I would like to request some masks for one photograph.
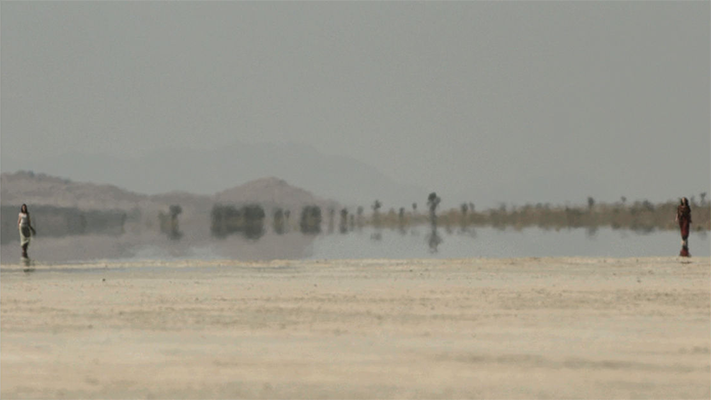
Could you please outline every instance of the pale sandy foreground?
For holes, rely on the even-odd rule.
[[[606,259],[531,259],[282,261],[260,263],[222,262],[119,263],[41,266],[29,274],[17,266],[1,266],[0,396],[4,398],[590,398],[707,399],[711,397],[711,328],[710,259],[694,257],[689,264],[674,258]]]

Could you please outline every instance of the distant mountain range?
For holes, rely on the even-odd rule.
[[[211,234],[211,212],[214,204],[244,205],[256,202],[263,207],[269,221],[278,207],[291,212],[291,221],[296,225],[304,205],[318,205],[326,216],[330,207],[337,211],[340,206],[337,202],[319,197],[303,189],[291,185],[284,180],[272,177],[258,179],[211,195],[195,194],[179,191],[151,195],[132,192],[113,185],[79,182],[59,177],[26,171],[0,174],[0,200],[2,211],[0,235],[4,264],[19,262],[17,219],[20,203],[28,204],[34,225],[42,238],[41,245],[32,251],[35,256],[53,261],[101,258],[121,258],[139,256],[141,251],[157,251],[181,257],[192,256],[192,251],[206,251],[212,256],[251,259],[296,258],[306,255],[314,237],[310,235],[275,235],[267,221],[265,237],[248,245],[239,236],[216,241]],[[171,241],[161,229],[162,219],[172,204],[181,205],[182,212],[179,217],[180,241]]]
[[[138,155],[127,155],[121,158],[80,153],[39,160],[24,161],[12,160],[9,153],[3,167],[10,165],[38,173],[42,172],[69,177],[74,180],[110,184],[136,192],[150,195],[178,191],[203,195],[211,195],[232,187],[265,177],[278,177],[295,186],[346,205],[362,205],[366,207],[378,198],[385,208],[407,206],[415,202],[424,202],[428,193],[424,188],[398,183],[373,167],[348,157],[325,155],[309,146],[298,144],[237,143],[216,149],[162,149]]]
[[[24,203],[31,205],[48,205],[62,207],[74,207],[82,209],[165,209],[168,205],[177,204],[190,211],[199,213],[208,211],[214,203],[235,204],[260,203],[268,213],[276,206],[297,211],[305,205],[314,204],[324,208],[340,206],[337,202],[320,198],[307,191],[289,184],[283,180],[274,177],[258,179],[237,187],[225,190],[212,196],[193,194],[185,192],[171,192],[154,195],[140,194],[111,185],[72,181],[64,178],[24,171],[0,174],[0,197],[2,205],[18,205]]]
[[[25,171],[21,171],[14,173],[0,173],[0,200],[3,205],[16,205],[24,203],[31,205],[48,205],[60,207],[74,207],[86,209],[129,209],[149,205],[151,201],[148,195],[133,192],[111,185],[77,182],[59,177]]]

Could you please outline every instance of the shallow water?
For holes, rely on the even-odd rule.
[[[432,230],[423,227],[404,231],[365,229],[344,234],[334,233],[318,235],[304,250],[302,259],[358,259],[381,258],[399,259],[420,258],[472,258],[477,257],[498,258],[539,257],[635,257],[676,256],[680,249],[680,237],[677,231],[655,231],[644,233],[627,230],[604,228],[593,231],[584,228],[574,229],[548,230],[537,228],[528,228],[520,230],[485,227],[465,231],[438,229],[433,241]],[[157,246],[147,246],[137,249],[134,255],[121,261],[180,259],[216,260],[231,257],[221,253],[219,248],[207,245],[190,247],[183,256],[176,257]],[[711,236],[704,232],[692,232],[689,241],[692,256],[707,257],[711,255]]]
[[[553,230],[536,228],[516,229],[499,229],[490,227],[450,230],[439,228],[435,236],[426,225],[401,231],[366,229],[353,231],[346,234],[325,232],[316,236],[307,236],[295,231],[281,236],[270,232],[258,240],[251,241],[239,236],[216,240],[207,235],[193,240],[171,241],[160,235],[148,236],[138,242],[127,235],[118,237],[100,236],[83,237],[78,236],[55,239],[39,238],[31,249],[37,264],[81,264],[107,260],[115,262],[198,260],[208,261],[230,259],[238,260],[311,259],[347,259],[476,258],[563,257],[637,257],[676,256],[681,248],[679,232],[656,230],[648,233],[604,228],[593,231],[584,228]],[[689,239],[691,255],[698,257],[711,257],[711,235],[704,231],[692,233]],[[5,245],[3,249],[2,264],[15,264],[19,262],[17,247]]]
[[[423,228],[403,232],[396,230],[381,230],[379,237],[376,230],[365,230],[344,235],[336,234],[319,236],[314,242],[307,257],[312,259],[391,258],[461,258],[484,257],[502,258],[509,257],[566,257],[570,256],[599,257],[629,257],[672,256],[677,255],[681,247],[679,233],[675,231],[655,231],[648,233],[603,228],[593,231],[583,228],[577,229],[545,230],[538,228],[528,228],[520,230],[484,227],[466,231],[456,230],[449,233],[444,229],[437,230],[441,242],[435,246],[430,245],[431,231]],[[692,232],[689,243],[692,256],[707,257],[711,254],[711,237],[705,232]]]

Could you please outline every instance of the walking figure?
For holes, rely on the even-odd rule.
[[[20,235],[22,252],[22,259],[29,259],[28,255],[27,250],[30,243],[31,235],[35,233],[35,231],[31,224],[30,215],[26,204],[22,204],[20,212],[18,218],[18,226]]]
[[[680,252],[679,256],[684,257],[690,257],[688,246],[688,238],[690,231],[690,224],[692,223],[691,214],[691,209],[687,198],[683,197],[680,201],[680,204],[677,209],[677,213],[676,220],[679,224],[682,240],[682,248]]]

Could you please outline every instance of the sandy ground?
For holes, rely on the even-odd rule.
[[[709,258],[693,258],[689,264],[675,258],[610,259],[554,258],[534,259],[278,261],[259,263],[237,262],[108,263],[38,266],[31,273],[14,264],[1,266],[0,396],[4,399],[19,398],[557,398],[641,398],[670,399],[711,397],[711,264]]]

